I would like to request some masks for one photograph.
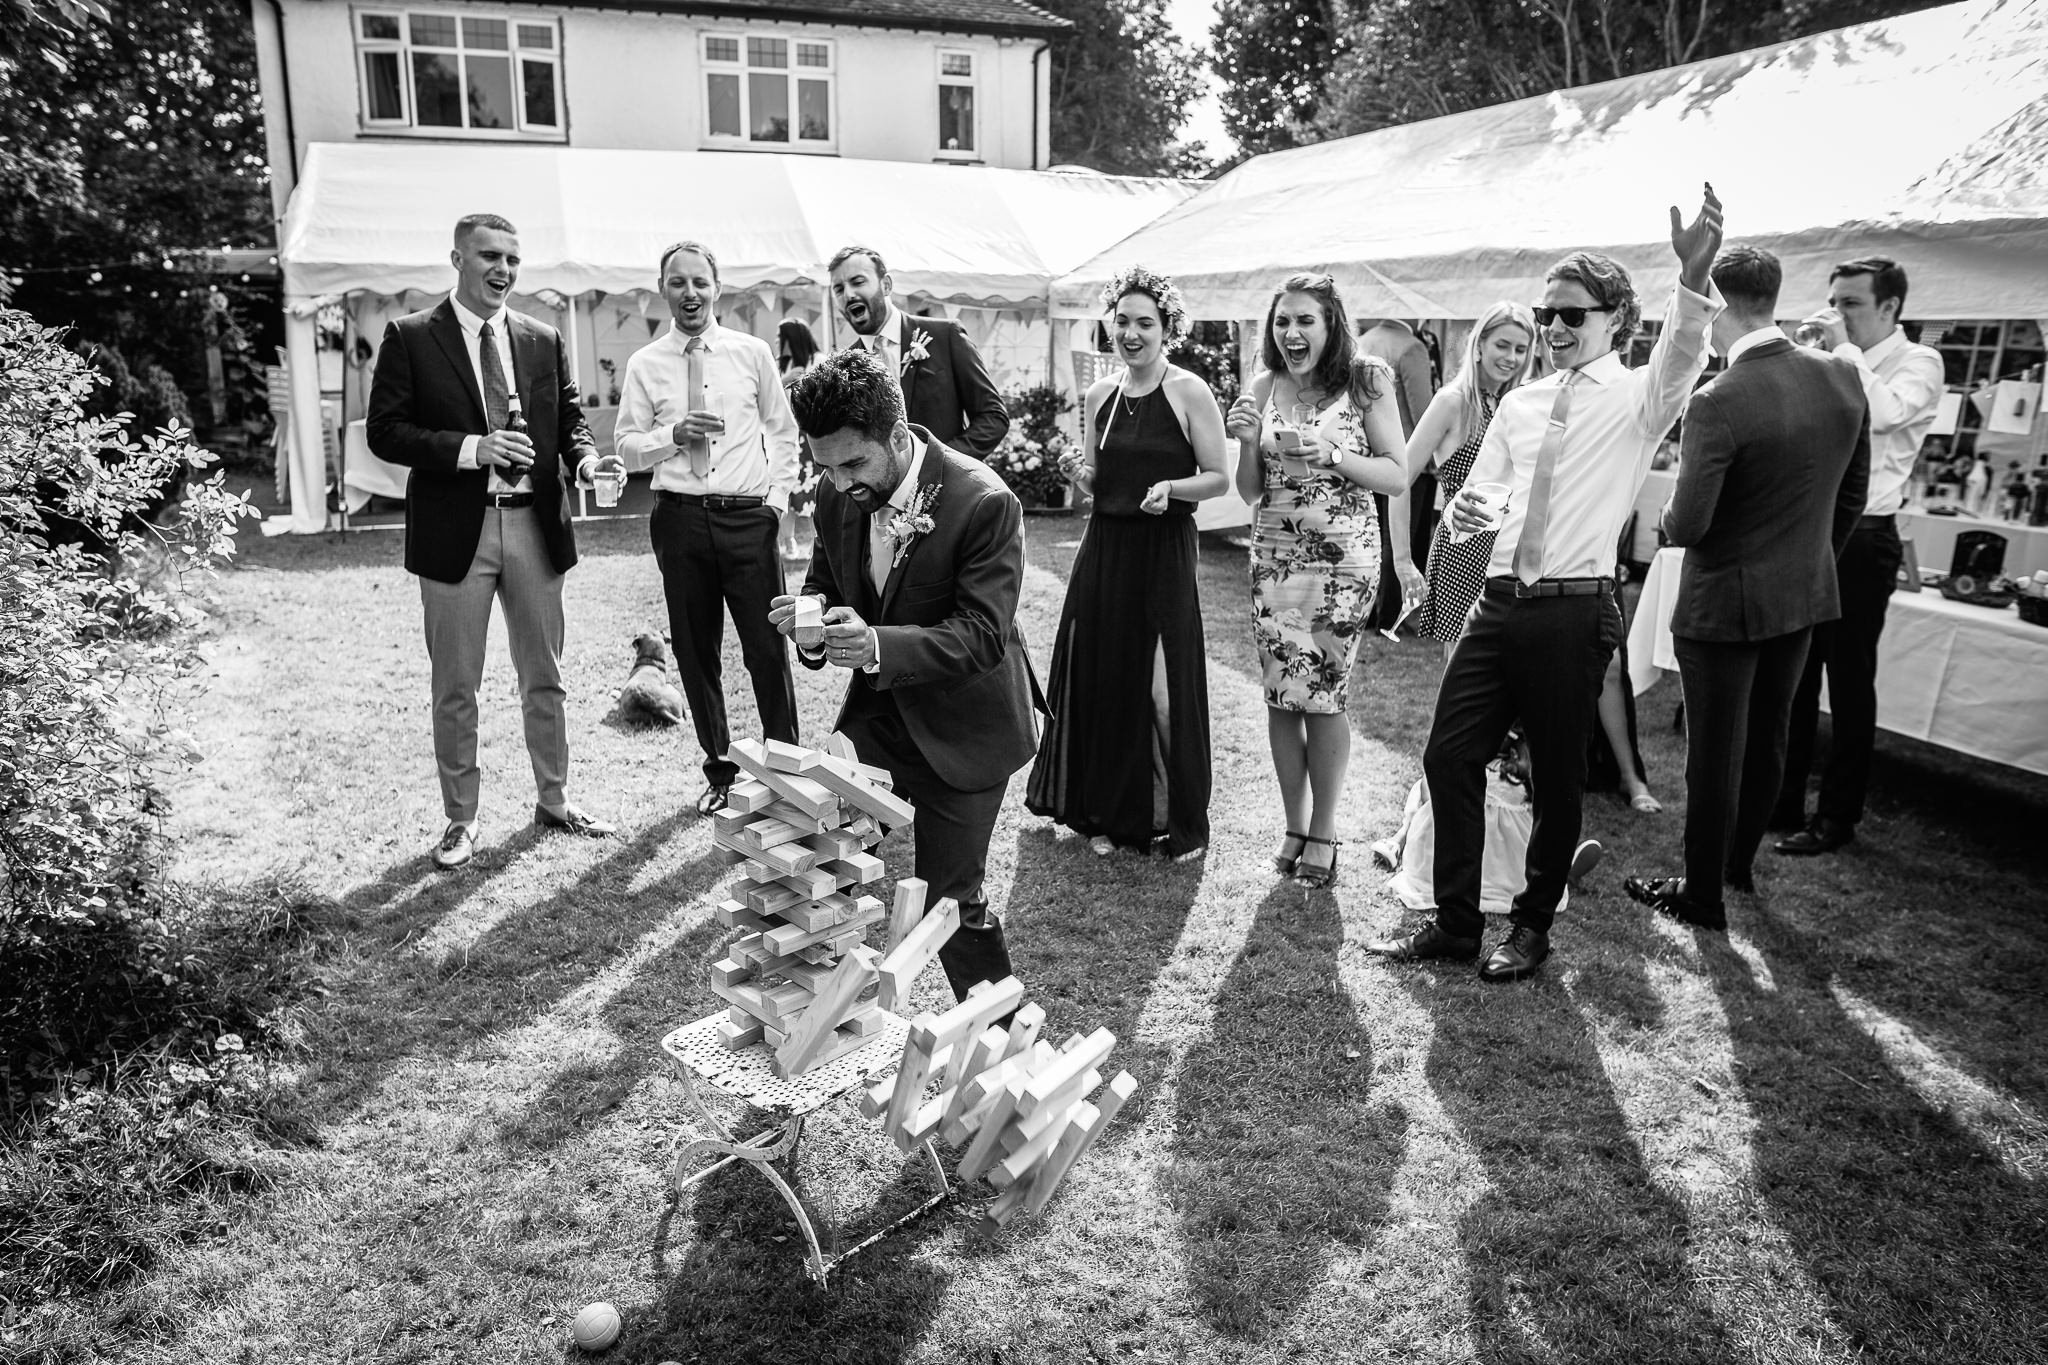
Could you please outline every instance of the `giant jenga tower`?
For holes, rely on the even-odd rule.
[[[775,1052],[777,1073],[787,1079],[863,1045],[881,1027],[883,999],[881,959],[861,943],[865,929],[883,918],[881,901],[861,891],[885,872],[882,861],[870,852],[888,827],[910,822],[914,809],[891,791],[887,772],[858,763],[844,738],[834,734],[820,750],[760,739],[734,742],[727,754],[750,778],[733,788],[729,809],[715,816],[714,840],[730,859],[744,864],[744,878],[717,910],[720,923],[745,931],[711,970],[711,989],[730,1006],[720,1037],[731,1050],[765,1041]],[[914,888],[921,912],[922,884]]]

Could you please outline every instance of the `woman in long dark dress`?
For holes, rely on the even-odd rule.
[[[1188,320],[1177,289],[1163,277],[1135,266],[1117,275],[1104,292],[1112,341],[1127,370],[1092,386],[1083,404],[1083,447],[1063,460],[1063,473],[1095,498],[1093,514],[1073,566],[1052,659],[1049,703],[1053,714],[1027,787],[1027,806],[1088,837],[1095,853],[1157,847],[1169,857],[1193,857],[1206,847],[1211,779],[1205,644],[1196,578],[1195,503],[1225,490],[1223,415],[1201,379],[1167,362],[1166,351],[1187,332]]]

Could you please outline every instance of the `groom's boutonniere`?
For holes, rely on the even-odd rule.
[[[921,488],[913,497],[908,507],[897,513],[892,519],[884,534],[893,548],[891,563],[892,569],[901,563],[916,538],[933,531],[934,521],[930,511],[938,499],[941,485],[934,483]]]
[[[910,364],[929,358],[931,338],[929,333],[921,328],[914,332],[901,367],[906,370]]]

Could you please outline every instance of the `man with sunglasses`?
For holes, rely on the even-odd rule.
[[[1630,371],[1617,353],[1634,333],[1642,312],[1626,268],[1600,253],[1574,252],[1551,267],[1536,316],[1553,373],[1504,395],[1468,479],[1446,512],[1462,534],[1498,527],[1485,588],[1446,667],[1423,763],[1436,823],[1435,922],[1402,936],[1369,944],[1367,949],[1399,961],[1477,958],[1485,920],[1479,906],[1486,769],[1511,725],[1520,719],[1531,754],[1533,819],[1523,889],[1511,905],[1509,935],[1478,968],[1482,981],[1512,981],[1532,974],[1549,955],[1548,934],[1569,876],[1579,837],[1588,738],[1605,669],[1624,632],[1614,579],[1618,540],[1657,447],[1676,420],[1707,362],[1709,325],[1722,306],[1709,274],[1722,237],[1722,206],[1709,184],[1699,213],[1688,226],[1677,207],[1670,208],[1671,244],[1681,267],[1662,331],[1644,368]],[[1508,487],[1505,508],[1489,506],[1477,490],[1489,483]]]

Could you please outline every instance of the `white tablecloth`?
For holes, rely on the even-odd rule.
[[[1899,535],[1913,540],[1918,566],[1946,573],[1951,569],[1956,537],[1965,530],[1990,530],[2006,537],[2005,574],[2014,578],[2030,577],[2036,572],[2048,569],[2048,528],[2032,528],[2010,522],[1963,516],[1939,517],[1906,510],[1897,516]]]
[[[1882,728],[1980,758],[2048,775],[2048,629],[2022,621],[2013,607],[1996,610],[1950,601],[1931,590],[1893,594],[1878,654],[1878,723]],[[1685,551],[1665,548],[1652,562],[1629,634],[1631,684],[1638,696],[1656,681],[1659,669],[1676,670],[1669,626]]]

